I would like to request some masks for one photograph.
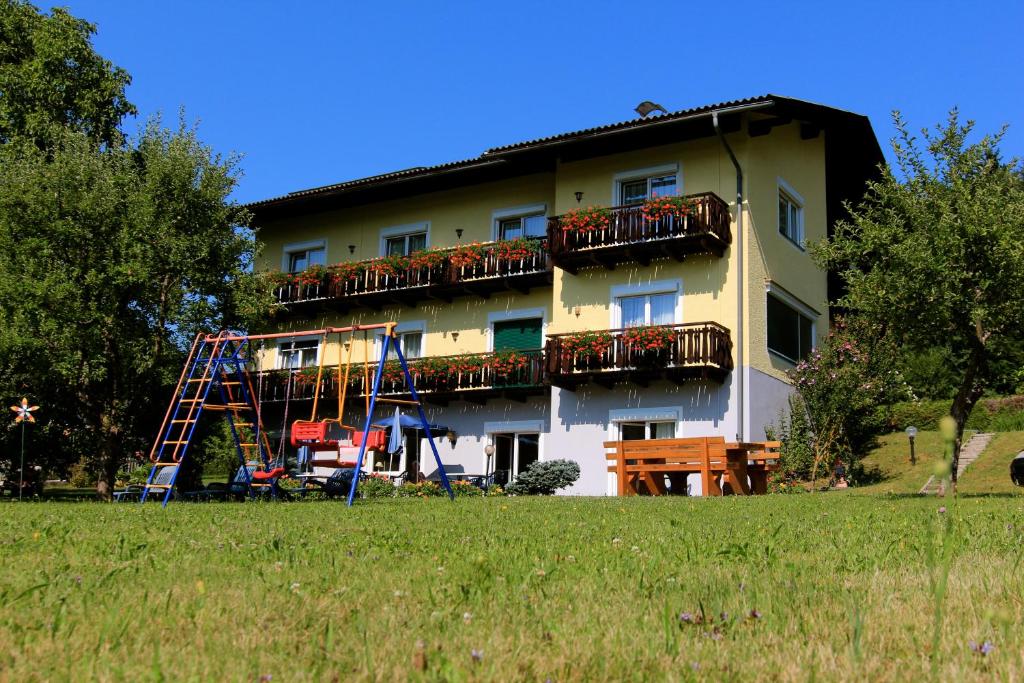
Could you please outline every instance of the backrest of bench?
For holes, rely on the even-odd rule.
[[[713,460],[721,460],[725,458],[725,437],[713,436],[675,439],[634,440],[604,442],[604,447],[611,450],[605,454],[608,460],[617,460],[621,457],[627,460],[642,462],[646,460],[656,460],[668,463],[703,461],[706,455]]]

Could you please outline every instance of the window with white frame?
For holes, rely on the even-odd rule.
[[[415,252],[426,249],[427,243],[427,232],[424,230],[395,235],[384,237],[384,256],[407,256]]]
[[[775,295],[767,293],[767,346],[770,351],[794,363],[806,357],[813,348],[814,322],[809,316]]]
[[[289,273],[298,273],[313,265],[326,265],[326,247],[322,244],[315,246],[311,246],[286,249],[287,269]]]
[[[676,422],[663,420],[639,420],[637,421],[626,421],[618,422],[619,440],[634,440],[667,439],[675,438]]]
[[[396,343],[406,359],[418,358],[422,355],[423,339],[423,330],[409,330],[411,331],[396,332],[395,337],[389,350],[388,359],[395,360],[399,357],[394,347]],[[384,335],[378,335],[378,356],[383,344]]]
[[[619,181],[618,188],[618,203],[623,206],[643,204],[647,200],[655,197],[676,195],[678,193],[677,174],[674,172],[666,174],[662,174]]]
[[[804,232],[803,227],[803,208],[799,200],[790,193],[780,187],[778,201],[778,211],[779,233],[803,249]]]
[[[505,486],[517,476],[526,470],[528,466],[539,460],[539,433],[511,432],[507,433],[494,433],[490,435],[494,448],[493,482],[500,486]]]
[[[678,295],[675,291],[666,293],[656,293],[631,296],[622,296],[618,298],[618,306],[620,313],[619,327],[625,328],[647,325],[664,325],[676,323],[675,317]]]
[[[497,223],[497,235],[499,240],[506,240],[527,237],[544,237],[546,233],[546,217],[543,213],[501,218]]]
[[[298,369],[316,365],[318,361],[319,339],[305,339],[303,340],[292,340],[279,342],[278,351],[279,365],[280,369]]]

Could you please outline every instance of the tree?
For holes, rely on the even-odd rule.
[[[50,144],[64,127],[81,131],[97,144],[115,145],[123,138],[118,128],[124,116],[136,114],[136,109],[124,96],[131,79],[127,72],[99,56],[92,47],[91,38],[96,29],[94,25],[72,16],[63,8],[54,8],[48,16],[24,0],[0,0],[0,145],[16,137],[29,137],[42,146]]]
[[[1024,178],[1019,160],[1003,161],[998,150],[1003,132],[970,143],[974,123],[961,124],[955,109],[945,124],[923,132],[923,144],[911,134],[899,113],[893,114],[898,133],[893,145],[897,167],[884,169],[881,179],[871,182],[861,203],[850,209],[850,218],[838,224],[833,236],[813,250],[820,264],[839,272],[846,289],[838,304],[873,322],[911,349],[946,347],[963,360],[950,410],[958,427],[953,459],[954,482],[964,425],[974,405],[990,385],[1008,348],[1014,347],[1024,320]]]
[[[53,147],[42,151],[33,141],[19,140],[0,146],[0,302],[0,358],[6,358],[0,380],[6,386],[48,387],[51,395],[41,401],[60,408],[65,433],[80,453],[94,459],[100,495],[108,497],[117,469],[127,453],[149,446],[184,353],[195,332],[244,325],[270,309],[269,294],[251,269],[256,250],[255,234],[242,228],[248,221],[248,211],[228,199],[237,181],[237,158],[222,159],[199,141],[194,130],[182,125],[170,132],[153,120],[133,143],[98,150],[87,134],[62,128]]]

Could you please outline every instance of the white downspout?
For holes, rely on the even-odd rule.
[[[744,326],[745,302],[744,289],[744,208],[743,171],[737,159],[719,126],[718,110],[712,110],[713,126],[736,171],[736,222],[737,226],[736,247],[738,273],[737,278],[737,297],[736,366],[733,371],[736,373],[737,441],[745,441],[745,391],[744,360],[745,333]]]

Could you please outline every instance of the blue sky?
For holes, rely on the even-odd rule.
[[[245,176],[234,196],[244,202],[367,175],[474,156],[488,147],[631,118],[634,105],[648,98],[672,110],[771,92],[815,101],[869,115],[884,149],[893,132],[889,112],[899,108],[916,128],[937,124],[954,105],[986,132],[1011,124],[1003,149],[1008,156],[1024,156],[1024,40],[1024,3],[1017,1],[967,2],[746,2],[605,2],[601,1],[437,2],[298,2],[68,0],[71,12],[98,24],[97,50],[133,75],[129,96],[143,117],[161,112],[173,123],[180,106],[199,123],[202,138],[220,152],[241,152]]]

